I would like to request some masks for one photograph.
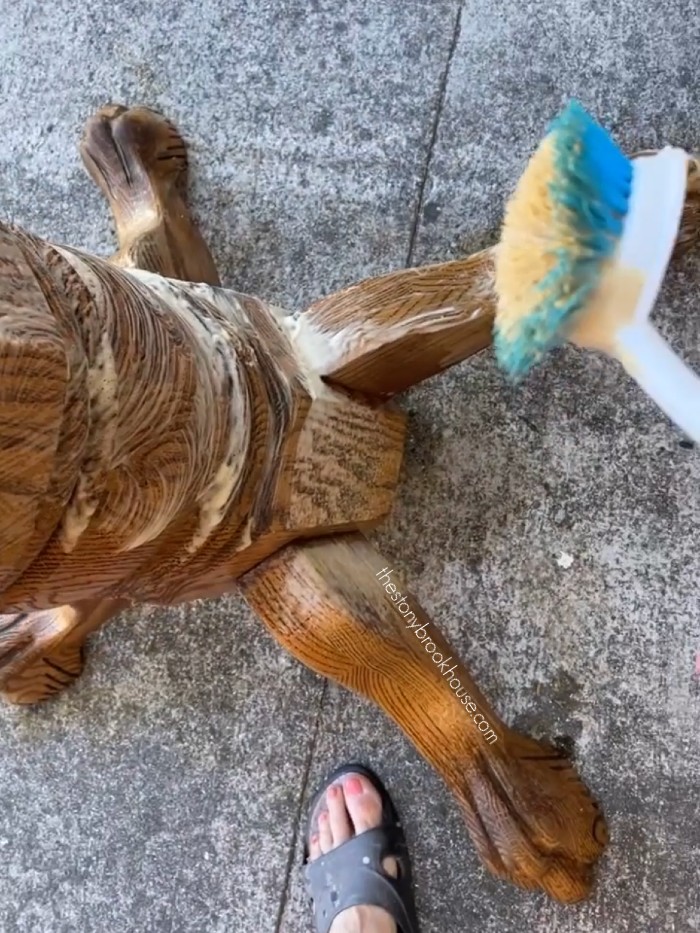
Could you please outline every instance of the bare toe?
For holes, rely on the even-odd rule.
[[[406,861],[405,871],[398,871],[400,858],[407,858],[404,837],[393,806],[377,780],[378,786],[364,774],[348,770],[341,774],[314,799],[308,825],[308,843],[307,883],[313,902],[317,928],[332,933],[397,933],[397,922],[409,933],[417,928],[412,890],[410,864]],[[382,860],[383,875],[377,861],[376,845],[388,844],[392,840],[392,855]],[[385,836],[382,844],[376,833],[369,833],[364,850],[359,837],[373,830]],[[344,855],[333,850],[341,848],[349,843]],[[351,895],[366,897],[368,901],[353,899]],[[389,877],[399,880],[389,883]]]
[[[318,858],[322,853],[318,834],[315,834],[310,837],[309,842],[309,859],[312,861]]]
[[[328,808],[330,827],[334,848],[351,838],[353,834],[342,787],[334,783],[326,792],[326,801]]]
[[[319,842],[321,853],[325,854],[334,848],[328,811],[324,810],[318,816]]]
[[[345,777],[343,787],[346,806],[356,835],[360,834],[381,824],[382,812],[382,803],[379,793],[364,776],[355,774]]]

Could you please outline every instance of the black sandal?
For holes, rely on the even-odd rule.
[[[330,774],[316,793],[311,804],[306,828],[304,849],[306,885],[313,902],[317,933],[327,933],[338,914],[353,906],[374,906],[383,908],[394,920],[400,933],[419,933],[418,923],[414,899],[411,869],[405,838],[396,810],[386,789],[376,774],[362,764],[348,763]],[[311,835],[317,831],[318,816],[322,810],[321,804],[329,787],[352,773],[366,778],[375,788],[382,800],[382,818],[379,826],[355,836],[328,853],[310,862],[308,848]],[[382,862],[385,857],[392,857],[397,861],[398,878],[390,877],[383,869]]]

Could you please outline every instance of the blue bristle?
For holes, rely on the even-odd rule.
[[[542,297],[516,329],[510,330],[507,336],[497,328],[494,341],[498,362],[511,376],[522,377],[550,349],[563,342],[562,328],[570,317],[584,306],[598,283],[603,263],[613,254],[620,239],[629,204],[632,176],[632,165],[609,134],[593,119],[577,101],[571,101],[551,125],[549,130],[554,148],[554,176],[549,186],[550,194],[555,205],[557,227],[568,227],[576,242],[576,249],[561,247],[553,249],[557,264],[539,285]]]

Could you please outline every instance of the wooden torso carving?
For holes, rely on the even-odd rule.
[[[45,452],[47,430],[54,434],[56,457],[46,456],[41,477],[34,458],[32,485],[25,490],[26,523],[40,519],[28,545],[2,564],[0,605],[4,611],[30,603],[38,608],[55,605],[58,590],[76,600],[97,597],[123,597],[139,601],[174,602],[230,590],[231,581],[292,539],[371,525],[388,514],[398,476],[404,438],[404,416],[398,411],[327,386],[314,371],[309,342],[305,343],[296,318],[251,297],[207,285],[183,283],[138,270],[124,270],[92,256],[13,233],[16,280],[35,277],[37,291],[3,325],[21,345],[31,337],[37,382],[23,363],[28,388],[26,412],[37,410],[44,423],[35,424],[30,416],[15,441],[18,454],[26,456],[40,434]],[[66,398],[62,413],[47,410],[32,394],[51,384],[54,399]],[[50,378],[64,380],[63,393]]]

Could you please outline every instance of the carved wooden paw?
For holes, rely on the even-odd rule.
[[[173,278],[219,285],[220,279],[210,252],[190,214],[184,199],[188,162],[185,142],[176,127],[157,112],[145,107],[128,107],[109,103],[87,121],[79,150],[87,170],[106,198],[115,220],[119,242],[119,250],[112,260],[122,267],[139,268]]]
[[[67,642],[66,638],[74,627],[75,617],[69,606],[55,609],[0,616],[0,692],[9,701],[18,704],[30,704],[44,700],[60,692],[72,684],[82,671],[83,663],[82,644]]]
[[[490,747],[487,754],[476,754],[473,767],[466,775],[467,793],[457,795],[463,800],[468,827],[480,856],[493,873],[524,888],[541,889],[559,901],[570,903],[580,900],[590,893],[594,865],[608,842],[608,833],[603,816],[570,762],[557,750],[515,733],[508,733],[504,745]]]
[[[92,178],[110,201],[126,198],[128,191],[137,204],[141,197],[140,186],[152,182],[168,185],[183,181],[187,168],[187,157],[185,143],[176,128],[161,115],[145,107],[128,108],[117,104],[110,104],[103,107],[87,121],[80,147],[81,156]]]

